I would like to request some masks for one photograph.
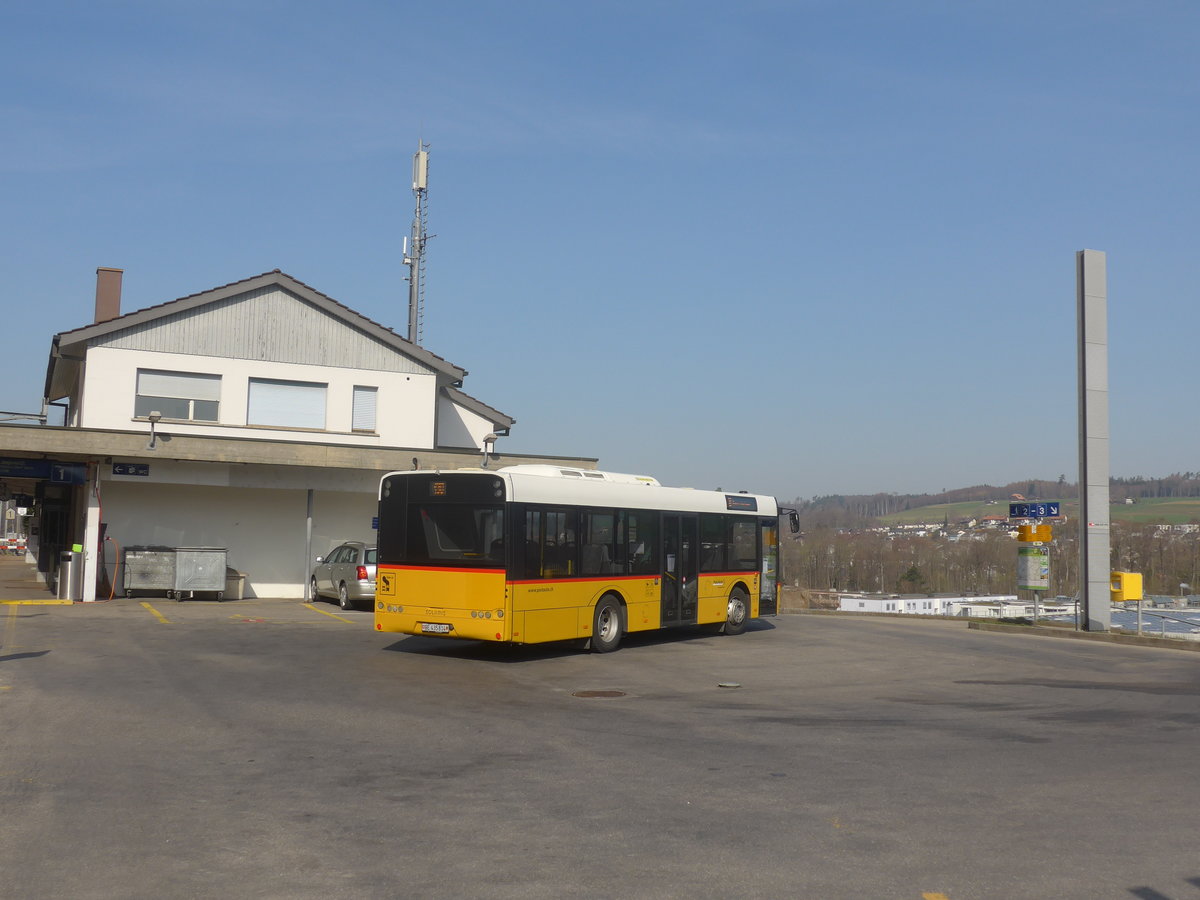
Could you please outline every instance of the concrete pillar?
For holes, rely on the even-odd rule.
[[[1111,626],[1110,575],[1110,461],[1109,434],[1106,254],[1100,251],[1084,250],[1077,252],[1078,374],[1079,406],[1079,480],[1080,502],[1079,531],[1080,561],[1079,570],[1082,627],[1089,631],[1109,631]]]
[[[83,546],[82,601],[93,602],[97,599],[97,582],[102,555],[102,550],[99,546],[101,507],[99,496],[99,464],[88,464],[85,489],[86,499]]]

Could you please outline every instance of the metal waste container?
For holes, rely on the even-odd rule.
[[[221,600],[226,590],[226,549],[206,547],[128,547],[125,552],[124,588],[126,596],[133,596],[136,591],[143,591],[164,594],[167,598],[180,600],[193,597],[198,592],[214,593],[217,600]]]
[[[70,600],[82,600],[83,552],[69,550],[61,552],[57,576],[56,593],[57,599]]]
[[[126,596],[134,596],[136,591],[143,591],[172,596],[175,586],[176,551],[169,547],[131,546],[124,550],[123,581],[123,589]]]
[[[217,601],[222,599],[226,586],[226,548],[196,547],[194,548],[175,548],[175,578],[174,587],[176,598],[182,600],[185,592],[190,596],[194,596],[195,592],[215,592]]]

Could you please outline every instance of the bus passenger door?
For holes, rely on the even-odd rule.
[[[698,516],[668,514],[663,516],[663,572],[661,582],[662,626],[693,624],[697,621],[698,601]]]
[[[779,541],[778,519],[762,519],[760,523],[761,568],[760,573],[760,600],[759,615],[764,616],[778,615]]]

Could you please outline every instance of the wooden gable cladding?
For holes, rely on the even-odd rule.
[[[91,340],[91,346],[310,365],[330,366],[418,374],[438,374],[438,370],[403,352],[341,318],[333,315],[278,285],[270,285],[126,327]]]

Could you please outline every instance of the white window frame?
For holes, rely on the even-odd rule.
[[[167,421],[178,421],[216,423],[220,421],[221,376],[214,374],[143,368],[136,371],[134,418],[145,419],[152,412],[159,412]],[[211,419],[202,413],[197,416],[197,403],[214,404]],[[186,404],[181,409],[180,403]]]

